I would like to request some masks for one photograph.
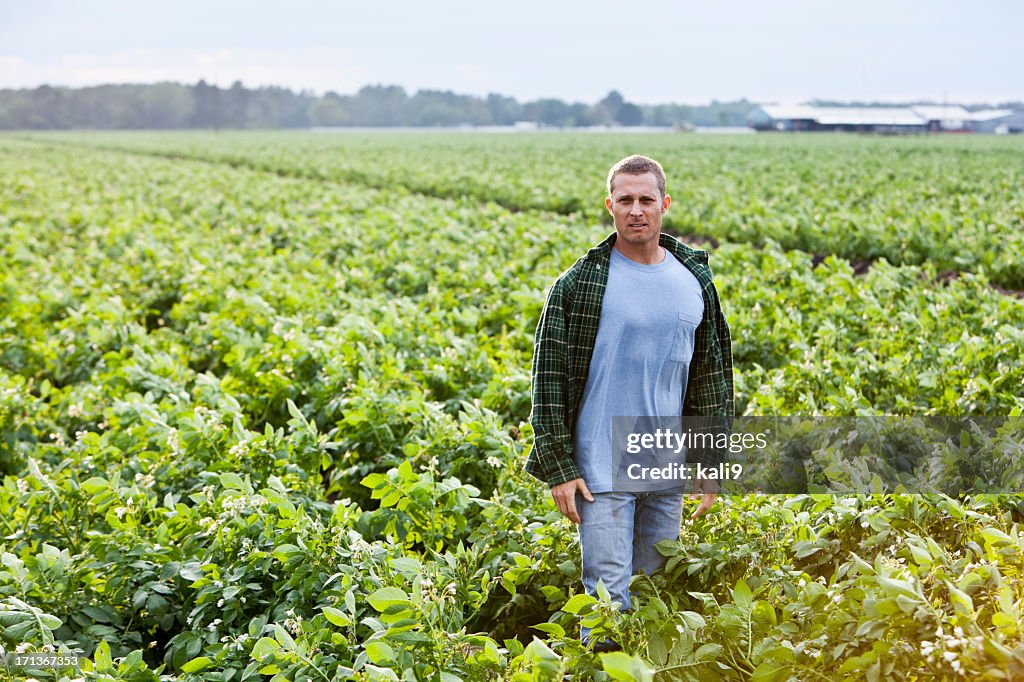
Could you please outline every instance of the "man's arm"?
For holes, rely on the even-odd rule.
[[[567,328],[563,282],[559,280],[551,287],[537,329],[532,370],[533,404],[530,421],[534,431],[534,445],[527,463],[527,471],[551,485],[551,495],[560,512],[575,524],[581,521],[576,506],[577,492],[592,502],[593,498],[574,460],[568,412]]]
[[[530,420],[534,434],[534,443],[526,463],[526,471],[553,487],[582,477],[574,459],[572,441],[568,416],[568,366],[567,352],[568,346],[564,288],[564,280],[558,279],[552,286],[547,297],[536,332],[532,372],[532,408]]]
[[[734,408],[733,362],[730,331],[716,291],[712,284],[710,293],[712,312],[704,322],[705,327],[695,358],[696,362],[690,375],[684,403],[684,414],[690,427],[695,427],[703,431],[717,432],[721,430],[731,431]],[[718,481],[708,480],[697,480],[690,498],[701,496],[701,502],[690,518],[700,517],[714,505],[719,489]],[[693,460],[708,466],[715,466],[722,461],[724,454],[719,448],[701,448],[693,452]]]
[[[706,317],[698,331],[695,351],[687,386],[683,409],[683,417],[707,418],[702,427],[731,430],[734,413],[733,361],[730,331],[715,288],[712,284],[709,290],[710,305],[706,313]],[[700,461],[715,465],[723,453],[711,449],[699,453],[707,458]]]

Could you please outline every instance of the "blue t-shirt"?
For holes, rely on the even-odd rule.
[[[575,431],[574,446],[576,461],[591,492],[613,491],[612,417],[668,417],[681,415],[694,344],[694,334],[703,317],[704,305],[700,284],[688,269],[666,250],[663,262],[651,265],[636,263],[612,248],[607,288],[603,297],[599,326]]]

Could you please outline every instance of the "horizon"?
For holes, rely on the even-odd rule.
[[[1019,106],[1024,105],[1024,98],[1008,100],[970,101],[938,101],[922,98],[911,100],[837,100],[833,99],[787,100],[771,99],[762,101],[742,97],[728,100],[718,99],[705,102],[679,101],[667,101],[650,103],[631,102],[643,107],[674,106],[707,107],[717,105],[732,105],[746,102],[752,105],[798,105],[856,107],[880,107],[941,106],[984,107]],[[342,97],[355,97],[364,88],[378,87],[382,88],[399,87],[405,91],[406,96],[411,97],[420,92],[440,92],[462,97],[473,97],[485,99],[492,94],[504,97],[511,97],[522,104],[543,99],[561,99],[553,98],[522,99],[500,92],[492,92],[482,95],[445,89],[429,88],[408,89],[396,83],[367,83],[351,92],[338,92],[334,91],[316,92],[309,89],[298,89],[279,84],[248,85],[238,79],[244,89],[251,91],[263,89],[285,89],[296,95],[320,98],[332,94]],[[185,87],[196,87],[204,78],[193,82],[172,81],[168,80],[149,82],[110,82],[76,86],[46,83],[23,87],[0,87],[0,91],[31,91],[46,87],[63,90],[78,90],[108,87],[147,87],[167,84]],[[562,99],[564,103],[593,105],[612,92],[622,92],[615,87],[606,94],[591,102]],[[226,92],[235,84],[222,85],[207,82],[207,85]]]

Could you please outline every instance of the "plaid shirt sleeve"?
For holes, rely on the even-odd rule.
[[[574,458],[567,406],[569,373],[568,344],[565,305],[565,281],[561,278],[551,286],[536,332],[532,372],[533,385],[531,423],[534,433],[534,443],[526,463],[527,472],[552,486],[582,477]]]
[[[696,423],[699,428],[716,431],[731,431],[734,412],[734,389],[731,335],[717,292],[709,277],[704,291],[712,305],[713,314],[704,320],[695,340],[695,352],[683,408],[684,417],[706,417],[705,423]],[[714,448],[691,450],[692,459],[713,467],[723,460],[724,451]]]

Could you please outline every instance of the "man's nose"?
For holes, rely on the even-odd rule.
[[[642,209],[641,205],[639,201],[634,201],[630,209],[630,215],[642,215]]]

